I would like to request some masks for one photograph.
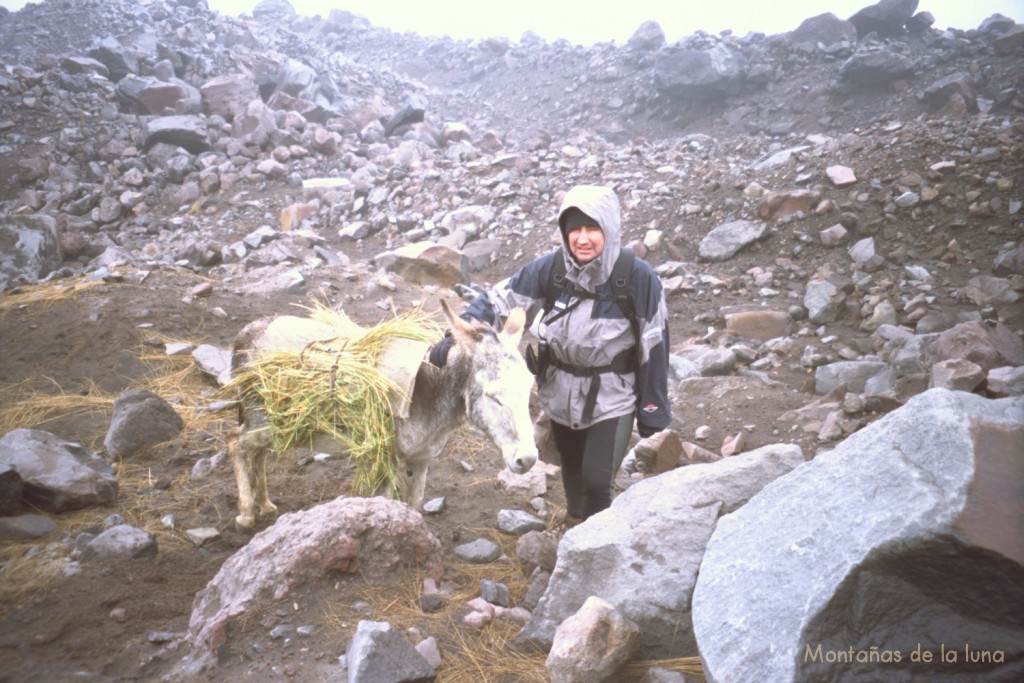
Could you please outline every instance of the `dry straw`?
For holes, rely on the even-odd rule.
[[[109,414],[115,397],[102,391],[90,380],[86,380],[83,390],[76,392],[65,391],[53,380],[45,377],[38,380],[27,380],[0,388],[0,435],[21,427],[39,428],[52,420],[79,415],[98,415]]]
[[[301,350],[265,350],[237,373],[226,389],[234,395],[255,397],[270,422],[273,449],[280,454],[294,447],[309,447],[316,434],[324,434],[338,441],[356,464],[353,495],[396,494],[400,489],[394,444],[395,426],[388,395],[399,390],[395,383],[386,377],[379,366],[381,354],[392,339],[401,338],[429,342],[441,335],[437,323],[419,310],[408,311],[369,328],[359,327],[343,313],[319,305],[311,309],[310,318],[327,325],[337,333],[337,338],[311,343]]]
[[[0,295],[0,313],[23,306],[31,304],[39,304],[50,305],[63,301],[74,300],[81,294],[91,289],[109,284],[103,280],[81,279],[56,281],[35,285],[28,285],[19,289],[17,293],[7,293]]]

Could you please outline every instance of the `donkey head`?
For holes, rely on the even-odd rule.
[[[507,466],[513,473],[522,474],[529,470],[536,462],[538,455],[529,408],[530,393],[534,381],[518,348],[525,326],[525,311],[519,308],[512,310],[500,334],[484,324],[474,324],[458,318],[442,299],[444,311],[450,322],[456,345],[465,351],[464,356],[469,364],[469,376],[465,392],[468,419],[476,427],[485,433],[500,450]]]

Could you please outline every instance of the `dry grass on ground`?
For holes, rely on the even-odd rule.
[[[90,290],[109,284],[105,281],[82,278],[61,280],[35,285],[27,285],[22,287],[14,293],[5,293],[0,296],[0,315],[10,310],[27,305],[39,305],[48,306],[59,302],[73,300]]]

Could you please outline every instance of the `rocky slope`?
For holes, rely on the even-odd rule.
[[[246,321],[321,297],[370,323],[394,308],[435,305],[468,285],[490,284],[553,245],[552,224],[561,193],[576,183],[608,183],[622,198],[627,236],[663,276],[672,316],[675,428],[695,460],[780,441],[797,443],[810,458],[935,382],[993,396],[1020,392],[1024,322],[1018,299],[1023,288],[1024,27],[998,15],[968,30],[937,31],[915,2],[867,8],[856,21],[822,14],[779,36],[694,35],[668,46],[657,24],[643,24],[626,45],[576,46],[537,39],[435,40],[387,31],[341,10],[317,19],[294,15],[286,1],[267,0],[244,20],[218,16],[199,1],[48,0],[0,17],[0,386],[6,390],[45,375],[67,392],[122,391],[152,371],[135,351],[178,340],[225,345]],[[82,667],[114,676],[139,675],[147,629],[182,631],[192,598],[241,538],[228,536],[227,546],[202,556],[170,542],[153,565],[84,570],[71,604],[61,586],[7,611],[0,645],[14,675],[58,677]],[[217,428],[133,464],[170,481],[219,448]],[[471,509],[434,523],[447,550],[468,529],[493,524],[494,504],[454,485]],[[233,514],[229,481],[207,500],[174,499],[187,523],[213,525]],[[82,301],[36,306],[31,297],[37,281],[103,283]],[[442,244],[462,270],[434,263],[414,269],[392,251],[427,241]],[[96,443],[106,427],[101,418],[73,416],[45,426],[70,440]],[[327,495],[293,474],[279,476],[285,510],[303,508]],[[282,661],[253,655],[238,670],[253,675]],[[129,625],[109,619],[110,606],[129,603]],[[54,553],[67,555],[78,527],[71,525]],[[104,637],[125,640],[123,651],[105,652]],[[343,475],[321,472],[339,487]],[[156,527],[157,515],[137,513]]]

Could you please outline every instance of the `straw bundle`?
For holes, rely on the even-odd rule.
[[[66,301],[78,299],[79,295],[95,288],[100,288],[108,284],[102,280],[94,280],[82,278],[58,280],[34,285],[26,285],[20,288],[17,293],[0,292],[0,313],[30,304],[40,304],[47,306]]]
[[[428,342],[440,337],[440,329],[434,321],[419,311],[408,312],[369,328],[359,327],[343,313],[319,306],[311,310],[310,318],[327,325],[337,332],[337,338],[312,342],[300,350],[263,350],[235,376],[226,389],[258,401],[270,424],[272,448],[279,454],[293,447],[311,446],[315,434],[322,433],[338,441],[357,465],[352,494],[367,495],[384,492],[395,496],[400,489],[394,444],[395,428],[388,395],[399,389],[382,372],[377,361],[390,340],[402,338]]]

